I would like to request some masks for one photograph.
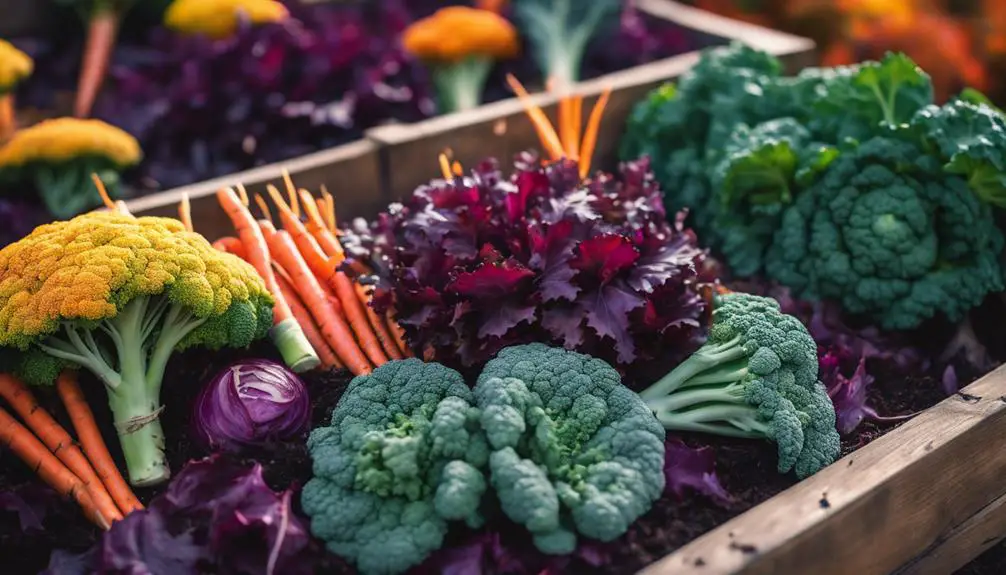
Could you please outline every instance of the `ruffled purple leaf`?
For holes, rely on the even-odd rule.
[[[721,484],[715,471],[715,454],[712,448],[708,446],[692,448],[676,437],[669,437],[665,443],[665,462],[664,466],[665,484],[665,492],[673,494],[680,499],[684,497],[689,489],[697,492],[711,499],[719,505],[728,506],[735,501]]]
[[[494,160],[480,163],[464,177],[433,181],[418,188],[406,202],[392,205],[369,226],[354,224],[342,236],[356,258],[369,262],[379,275],[377,306],[394,306],[411,347],[431,351],[434,360],[460,367],[478,367],[504,346],[541,340],[593,355],[625,368],[638,359],[673,361],[677,354],[687,355],[701,342],[708,306],[700,294],[704,254],[680,216],[669,222],[665,216],[660,191],[645,161],[622,164],[615,174],[598,173],[588,181],[580,181],[577,163],[565,159],[544,166],[533,153],[521,153],[514,161],[512,174],[505,175]]]
[[[145,509],[131,513],[122,521],[114,523],[92,550],[73,559],[63,554],[50,560],[49,575],[77,573],[82,563],[86,572],[108,572],[146,574],[212,572],[220,571],[272,575],[314,573],[322,555],[312,544],[304,520],[294,514],[291,504],[291,492],[276,493],[264,482],[261,465],[239,465],[216,455],[202,460],[189,462],[169,484],[166,491],[153,499]]]
[[[639,260],[640,254],[634,247],[630,239],[622,235],[613,234],[597,236],[583,241],[578,244],[569,266],[583,274],[594,276],[601,285],[605,285],[622,272],[633,266]]]

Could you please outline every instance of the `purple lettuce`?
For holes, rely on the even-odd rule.
[[[866,367],[867,357],[860,355],[855,368],[850,378],[842,374],[842,364],[848,364],[848,351],[842,351],[824,351],[819,358],[820,377],[827,389],[836,410],[836,426],[840,434],[848,435],[854,432],[864,420],[876,423],[894,423],[906,420],[914,416],[914,413],[895,416],[881,416],[868,402],[868,387],[874,383],[874,377],[867,372]]]
[[[715,470],[715,453],[709,445],[693,449],[678,438],[670,437],[665,441],[665,457],[664,472],[666,480],[665,492],[674,494],[677,498],[683,498],[688,488],[707,497],[722,506],[728,506],[734,502],[733,498],[720,483]]]
[[[173,187],[304,154],[359,138],[364,130],[392,118],[409,122],[429,116],[434,111],[423,70],[398,46],[397,35],[412,19],[398,0],[383,0],[379,3],[325,4],[286,2],[293,18],[282,23],[245,27],[231,39],[217,41],[183,36],[160,29],[153,30],[145,45],[120,48],[108,88],[98,103],[95,114],[138,137],[146,157],[134,179],[144,187]]]
[[[701,280],[698,270],[705,256],[680,216],[668,222],[647,160],[623,164],[616,174],[600,174],[581,184],[574,161],[562,161],[542,167],[534,155],[522,154],[508,177],[492,162],[484,162],[463,179],[437,180],[416,190],[407,205],[393,205],[367,231],[355,226],[345,232],[350,255],[374,260],[381,279],[376,300],[381,307],[393,303],[412,348],[432,352],[437,361],[471,368],[482,364],[503,347],[536,340],[595,355],[619,366],[655,359],[670,363],[690,353],[701,340],[707,305],[700,294]]]
[[[232,573],[295,574],[314,572],[317,549],[313,547],[305,523],[293,513],[290,490],[277,494],[264,483],[261,465],[242,466],[215,456],[190,463],[171,482],[165,492],[154,499],[146,509],[132,513],[112,527],[90,551],[76,557],[55,553],[46,574],[61,575],[80,572],[155,573],[226,572]]]

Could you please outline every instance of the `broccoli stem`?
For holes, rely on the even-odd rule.
[[[741,342],[740,336],[720,344],[706,344],[658,381],[639,394],[642,399],[648,402],[668,395],[683,387],[716,383],[727,383],[740,379],[742,369],[735,362],[746,357],[748,352]],[[745,375],[747,369],[743,369]]]
[[[96,329],[106,335],[111,348],[94,337],[95,330],[69,323],[64,324],[65,337],[52,336],[40,345],[41,349],[56,357],[70,361],[90,370],[104,382],[131,483],[137,486],[157,485],[171,477],[164,451],[164,435],[159,418],[161,409],[159,397],[167,363],[177,346],[186,336],[205,322],[205,318],[194,317],[183,305],[171,303],[167,298],[140,297],[131,300],[115,317],[98,322]]]
[[[706,433],[717,435],[747,439],[762,439],[770,437],[769,429],[759,417],[758,410],[751,406],[731,404],[712,404],[682,412],[658,411],[654,414],[666,429],[680,431]]]
[[[301,373],[312,370],[320,364],[320,360],[315,350],[307,338],[300,325],[295,319],[289,318],[274,325],[270,330],[270,337],[287,366],[296,373]]]
[[[483,89],[493,65],[493,60],[483,56],[470,56],[456,63],[440,65],[433,72],[433,78],[437,91],[442,113],[454,112],[472,109],[481,105]]]

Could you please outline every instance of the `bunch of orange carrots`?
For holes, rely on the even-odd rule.
[[[20,421],[4,409],[0,407],[0,443],[16,455],[37,473],[40,478],[62,495],[77,502],[91,521],[106,530],[116,521],[133,511],[144,508],[120,473],[102,437],[92,412],[79,386],[74,372],[67,370],[58,375],[56,388],[80,441],[79,446],[65,429],[45,410],[39,406],[33,394],[23,382],[9,374],[0,374],[0,395],[19,417]]]
[[[213,243],[216,248],[237,255],[254,266],[275,298],[274,321],[295,318],[320,360],[320,368],[347,368],[355,375],[366,374],[391,359],[400,359],[414,355],[404,341],[402,330],[390,313],[378,314],[371,305],[373,292],[340,269],[347,257],[339,241],[333,196],[323,189],[321,197],[316,198],[306,190],[295,187],[288,173],[283,172],[286,197],[275,187],[267,186],[268,194],[279,215],[280,228],[274,223],[268,200],[257,194],[253,198],[262,217],[257,218],[252,214],[250,198],[243,186],[218,190],[217,199],[234,226],[235,235],[222,238]],[[186,197],[180,207],[180,218],[188,229],[192,229],[190,208]]]

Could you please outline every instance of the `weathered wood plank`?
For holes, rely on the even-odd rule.
[[[211,241],[232,232],[231,223],[215,199],[217,189],[242,183],[250,193],[264,193],[266,184],[272,184],[284,189],[281,177],[283,168],[289,170],[296,185],[316,192],[323,183],[336,198],[338,214],[341,219],[374,215],[389,203],[382,190],[376,144],[364,140],[312,154],[234,174],[230,176],[205,181],[128,201],[127,205],[135,215],[177,217],[179,203],[184,194],[188,194],[191,203],[194,228]]]
[[[540,148],[537,137],[519,102],[515,98],[484,105],[474,110],[445,115],[414,124],[381,126],[368,131],[367,137],[381,144],[382,163],[389,197],[396,201],[405,198],[418,186],[438,176],[437,154],[449,148],[463,165],[471,165],[491,156],[505,162],[521,151]],[[627,119],[634,105],[655,87],[682,74],[697,62],[700,53],[692,52],[616,72],[578,84],[573,91],[584,98],[584,107],[589,110],[603,90],[609,87],[612,91],[603,120],[594,157],[597,168],[612,169],[617,157],[617,148]],[[720,43],[737,40],[780,57],[795,71],[812,63],[814,44],[811,40],[727,19],[668,0],[639,0],[638,8],[652,15],[681,25]],[[557,97],[540,93],[534,98],[554,122]]]
[[[1006,365],[877,440],[768,501],[699,538],[641,572],[645,575],[742,574],[886,575],[931,548],[939,553],[941,540],[954,533],[957,541],[942,550],[947,565],[976,556],[983,548],[983,542],[1001,529],[1001,506],[989,505],[1006,492],[1006,449]],[[985,517],[971,520],[985,508]]]
[[[997,498],[963,523],[946,533],[932,546],[897,571],[895,575],[945,575],[953,572],[962,567],[979,555],[1006,539],[1006,493]]]

